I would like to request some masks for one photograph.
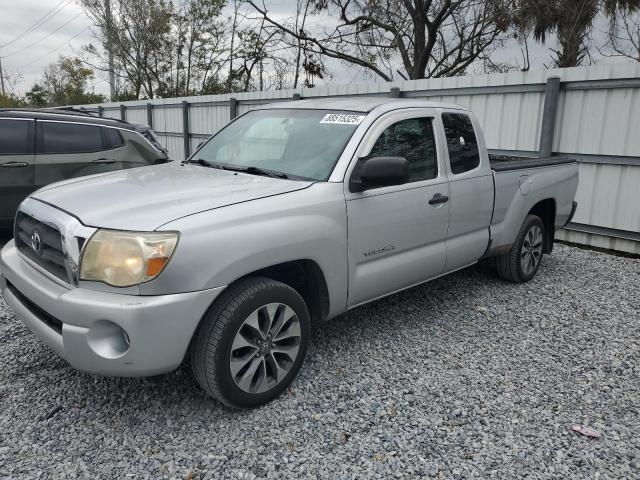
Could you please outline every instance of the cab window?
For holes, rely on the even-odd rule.
[[[447,141],[447,145],[451,170],[453,174],[460,174],[474,169],[478,167],[480,163],[480,158],[477,140],[471,120],[468,115],[457,113],[442,113],[442,119]]]
[[[405,158],[409,164],[409,182],[413,182],[437,178],[437,160],[434,131],[431,118],[412,118],[399,121],[386,128],[378,138],[368,157],[392,156]]]

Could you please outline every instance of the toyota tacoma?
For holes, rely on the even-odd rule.
[[[311,323],[329,319],[358,306],[486,260],[508,281],[519,283],[531,281],[554,244],[554,232],[569,222],[576,208],[577,164],[566,157],[530,158],[489,156],[477,118],[467,108],[419,99],[359,98],[315,99],[262,106],[235,119],[197,149],[188,160],[73,179],[40,188],[21,203],[15,220],[14,239],[3,248],[0,259],[0,287],[12,311],[42,340],[77,369],[104,375],[149,376],[174,370],[188,357],[196,380],[209,395],[232,407],[247,408],[263,404],[280,394],[293,380],[306,357]]]

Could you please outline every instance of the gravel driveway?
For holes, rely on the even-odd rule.
[[[539,276],[527,285],[506,284],[481,268],[473,268],[357,309],[315,329],[307,363],[287,395],[255,411],[232,411],[205,397],[185,369],[150,379],[101,378],[74,371],[34,338],[0,301],[0,477],[209,478],[404,478],[425,477],[450,478],[568,478],[640,478],[640,261],[558,245],[552,257],[546,257]],[[584,425],[599,431],[601,438],[588,438],[572,431],[573,425]]]

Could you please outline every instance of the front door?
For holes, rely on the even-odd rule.
[[[29,195],[34,189],[34,121],[29,119],[0,118],[0,228],[5,229],[10,227],[17,208],[21,201]]]
[[[356,156],[401,156],[409,161],[410,181],[404,185],[374,188],[357,193],[348,191],[348,180],[345,184],[347,203],[349,258],[349,291],[348,306],[351,307],[422,282],[439,275],[443,272],[446,260],[446,241],[449,218],[449,202],[441,200],[450,196],[449,185],[446,173],[438,164],[440,141],[434,133],[435,117],[431,109],[413,109],[384,115],[367,133]]]

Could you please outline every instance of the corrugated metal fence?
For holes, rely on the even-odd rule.
[[[89,110],[98,111],[100,115],[151,125],[158,134],[174,159],[183,159],[200,142],[223,127],[234,116],[268,103],[315,97],[363,95],[417,97],[460,104],[470,107],[481,121],[489,148],[498,153],[516,153],[528,155],[567,154],[579,161],[580,183],[577,195],[579,207],[572,223],[558,237],[572,242],[640,254],[640,64],[617,64],[601,66],[397,82],[330,86],[319,88],[177,98],[85,106]]]

